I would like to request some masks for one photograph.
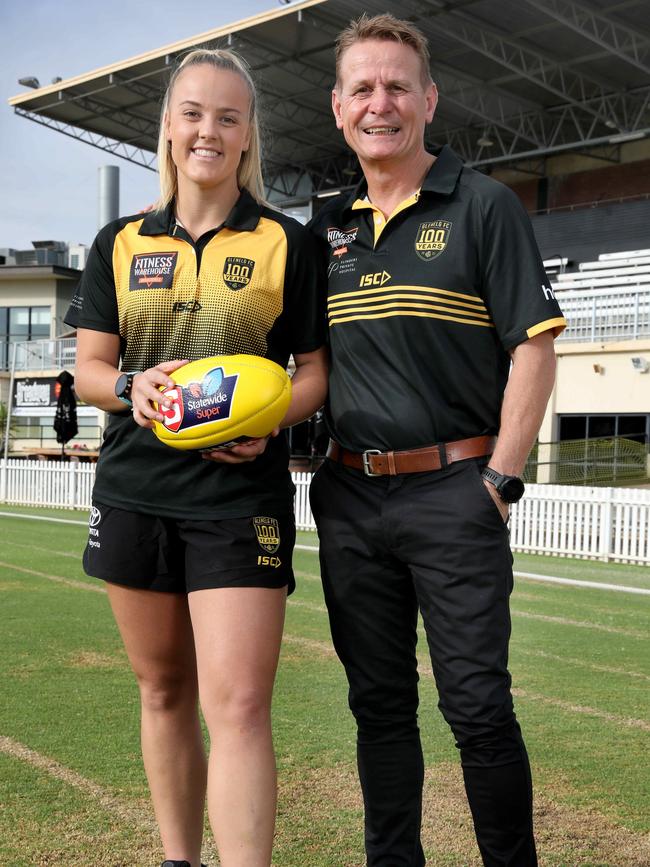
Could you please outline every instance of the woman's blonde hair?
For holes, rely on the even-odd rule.
[[[250,141],[248,150],[243,153],[237,173],[237,182],[240,189],[245,189],[260,203],[265,202],[265,192],[261,166],[261,141],[257,111],[257,95],[255,86],[248,67],[244,60],[232,51],[224,49],[196,49],[187,54],[172,74],[162,104],[157,154],[161,194],[156,210],[163,210],[178,193],[177,170],[172,158],[170,144],[167,138],[165,127],[165,117],[168,111],[174,85],[182,72],[190,66],[210,65],[217,69],[234,72],[243,78],[248,88],[250,97],[250,107],[248,120],[250,128]]]

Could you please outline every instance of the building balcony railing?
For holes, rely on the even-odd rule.
[[[570,290],[557,293],[557,298],[567,321],[567,327],[558,339],[563,342],[606,342],[632,340],[650,337],[650,288],[636,289],[605,290],[601,289],[587,290],[578,292]]]
[[[609,342],[650,338],[650,286],[641,288],[617,289],[569,290],[557,293],[557,299],[567,320],[567,327],[558,339],[563,342]],[[65,338],[16,343],[15,371],[73,370],[76,356],[76,338]],[[2,368],[10,371],[13,361],[14,344],[0,344]]]
[[[38,340],[0,345],[2,352],[2,368],[10,371],[14,362],[14,347],[15,349],[15,371],[48,371],[55,370],[59,372],[66,369],[73,373],[76,356],[76,338]]]

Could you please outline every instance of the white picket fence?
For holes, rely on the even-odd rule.
[[[512,509],[510,524],[512,549],[522,552],[650,565],[650,489],[604,488],[527,484],[525,498]],[[69,508],[90,508],[95,464],[49,462],[11,459],[0,463],[0,502],[8,504],[36,505]],[[312,474],[295,472],[292,477],[296,487],[295,508],[297,529],[309,530],[316,529],[307,497]]]

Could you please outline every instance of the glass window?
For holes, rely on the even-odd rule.
[[[50,334],[50,307],[31,307],[30,338],[35,339],[49,338]]]
[[[29,339],[29,317],[30,307],[15,307],[9,309],[9,339],[11,342],[25,340]]]
[[[618,416],[618,435],[642,443],[646,442],[649,428],[649,416],[642,415],[634,416]]]
[[[79,255],[77,254],[72,254],[70,258],[70,267],[74,269],[78,269],[79,267]]]
[[[561,441],[586,438],[586,430],[587,416],[564,416],[560,418],[560,435],[559,437]]]
[[[588,426],[588,438],[609,437],[615,436],[616,432],[616,416],[590,416]]]

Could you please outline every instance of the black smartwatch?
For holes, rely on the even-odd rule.
[[[132,408],[131,393],[134,376],[140,371],[132,371],[134,372],[121,373],[116,382],[115,387],[115,396],[130,408]]]
[[[482,472],[482,477],[487,481],[494,486],[501,500],[509,505],[518,502],[522,497],[524,493],[525,487],[521,478],[517,476],[505,475],[499,473],[489,467],[485,467]]]

